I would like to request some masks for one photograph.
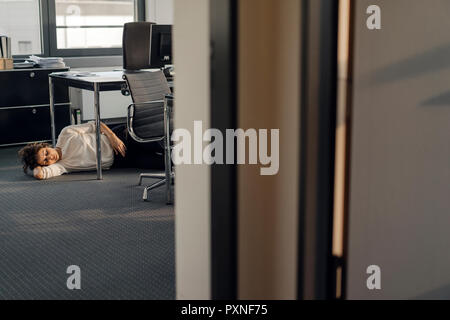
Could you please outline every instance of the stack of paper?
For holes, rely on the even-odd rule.
[[[62,68],[66,66],[64,62],[63,58],[49,57],[47,58],[35,56],[34,55],[32,56],[28,59],[36,63],[39,67],[46,68]]]

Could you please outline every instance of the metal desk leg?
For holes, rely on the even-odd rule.
[[[101,161],[102,157],[101,156],[101,142],[100,121],[100,106],[99,89],[99,85],[98,83],[94,83],[94,100],[95,118],[96,132],[97,158],[97,180],[102,180],[102,170]]]
[[[54,103],[55,105],[54,98],[54,88],[53,81],[51,77],[49,77],[49,88],[50,108],[51,127],[52,143],[53,147],[56,147],[56,143],[55,124],[55,108]]]

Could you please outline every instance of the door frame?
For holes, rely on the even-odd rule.
[[[332,254],[332,237],[333,215],[335,148],[337,80],[337,34],[339,1],[331,0],[302,0],[301,63],[301,109],[300,142],[299,238],[298,246],[299,250],[298,277],[298,299],[331,299],[335,297],[335,275],[334,260]]]
[[[235,164],[212,164],[211,169],[211,298],[217,300],[237,300],[237,168]],[[225,129],[235,129],[237,125],[237,25],[237,0],[210,0],[211,57],[211,128],[219,129],[225,135]]]

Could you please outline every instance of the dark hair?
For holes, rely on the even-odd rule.
[[[23,169],[24,173],[27,173],[28,168],[32,170],[36,167],[38,166],[37,160],[37,156],[40,149],[49,147],[51,146],[47,143],[39,142],[41,143],[35,143],[29,144],[21,149],[18,153],[19,156],[23,165]]]

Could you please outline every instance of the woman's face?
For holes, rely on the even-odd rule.
[[[46,147],[47,148],[42,148],[38,151],[37,158],[37,163],[41,166],[48,166],[53,164],[57,162],[60,158],[58,153],[54,148]]]

